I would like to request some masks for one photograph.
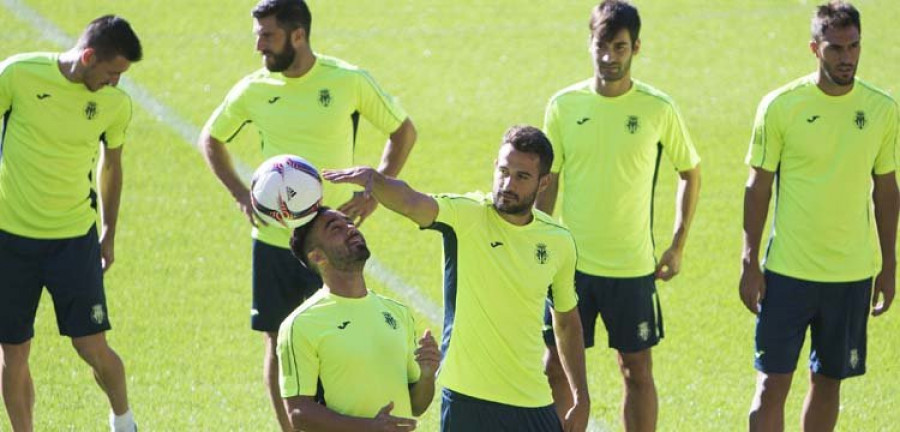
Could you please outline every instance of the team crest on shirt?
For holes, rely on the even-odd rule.
[[[394,317],[388,312],[383,312],[383,315],[385,319],[386,324],[391,327],[391,328],[396,330],[397,328],[397,323]]]
[[[858,129],[862,130],[865,126],[867,122],[864,111],[859,110],[861,111],[856,111],[855,123]]]
[[[638,117],[634,115],[631,115],[627,117],[626,127],[630,134],[635,134],[638,130],[640,126]]]
[[[856,369],[859,364],[859,359],[858,350],[853,348],[850,352],[849,359],[849,365],[851,369]]]
[[[93,322],[98,325],[103,323],[105,318],[105,313],[102,304],[95,304],[92,308],[90,317]]]
[[[321,106],[325,107],[329,106],[332,100],[329,89],[321,89],[319,92],[319,96],[318,100]]]
[[[546,245],[542,243],[537,243],[535,251],[535,260],[540,264],[546,264],[550,258],[548,250]]]
[[[84,113],[86,118],[90,120],[94,119],[98,113],[97,103],[93,101],[88,101],[84,109]]]
[[[638,324],[637,330],[637,334],[641,341],[646,341],[650,338],[650,331],[649,322],[645,321]]]

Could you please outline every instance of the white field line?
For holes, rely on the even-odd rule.
[[[159,122],[169,127],[181,137],[185,143],[199,150],[196,145],[200,129],[186,121],[140,85],[123,76],[119,85],[145,110]],[[366,272],[384,286],[403,297],[406,303],[423,315],[434,325],[443,323],[440,307],[422,294],[420,289],[407,283],[398,275],[373,257],[369,259]],[[6,8],[41,32],[42,36],[62,49],[72,46],[77,41],[66,34],[54,24],[20,0],[0,0]],[[235,158],[234,162],[237,170],[245,180],[250,178],[253,169]],[[591,419],[588,427],[588,431],[599,432],[610,430],[609,428]]]

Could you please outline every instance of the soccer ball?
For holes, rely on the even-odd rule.
[[[252,207],[257,216],[268,224],[293,229],[306,224],[315,217],[323,196],[321,176],[315,167],[303,158],[293,155],[279,155],[265,161],[256,170],[251,181],[250,191]]]

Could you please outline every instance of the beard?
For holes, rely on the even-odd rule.
[[[506,195],[499,191],[495,191],[493,195],[493,207],[500,213],[516,215],[523,215],[528,213],[532,210],[534,202],[536,198],[537,191],[528,196],[523,199],[517,195],[507,191]]]
[[[823,70],[830,81],[839,86],[848,86],[853,84],[855,79],[856,65],[840,64],[836,66],[833,66],[823,63]],[[848,79],[840,75],[846,74],[846,72],[840,72],[837,68],[842,66],[846,68],[848,65],[852,68]]]
[[[265,67],[271,72],[282,72],[291,66],[296,56],[296,51],[291,44],[289,40],[286,40],[281,52],[277,54],[270,51],[263,51]]]
[[[605,81],[615,82],[623,79],[630,71],[630,69],[632,58],[630,58],[625,62],[617,65],[619,66],[614,68],[609,68],[598,62],[595,66],[597,75],[598,76]],[[607,66],[613,66],[612,64]]]

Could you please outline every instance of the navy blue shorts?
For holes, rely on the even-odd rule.
[[[251,316],[251,326],[253,330],[268,332],[277,332],[282,321],[297,307],[319,289],[322,285],[321,277],[303,266],[292,254],[290,250],[272,246],[254,239],[252,264],[253,270],[253,294]]]
[[[866,355],[866,331],[872,287],[872,278],[853,282],[827,283],[806,281],[766,271],[766,293],[761,303],[760,312],[757,319],[755,343],[755,368],[763,373],[793,373],[796,367],[807,329],[810,328],[811,342],[809,365],[811,371],[833,379],[841,379],[864,374]]]
[[[591,275],[576,271],[575,278],[575,286],[578,297],[578,307],[583,329],[586,349],[594,346],[596,321],[598,315],[602,318],[608,337],[608,346],[624,353],[638,352],[656,346],[664,335],[662,313],[655,285],[655,275],[627,278],[615,278]],[[552,298],[548,297],[548,303],[545,313],[545,323],[544,338],[548,346],[555,346],[555,340],[552,330]]]
[[[33,338],[35,317],[42,292],[45,286],[51,295],[55,308],[57,324],[60,334],[71,337],[83,337],[106,331],[111,328],[108,318],[101,265],[100,247],[96,227],[92,226],[84,236],[66,239],[33,239],[0,231],[0,342],[11,344],[23,343]]]
[[[441,432],[562,432],[562,427],[559,418],[553,405],[535,408],[519,407],[480,399],[469,396],[444,388],[442,392],[441,417]]]

